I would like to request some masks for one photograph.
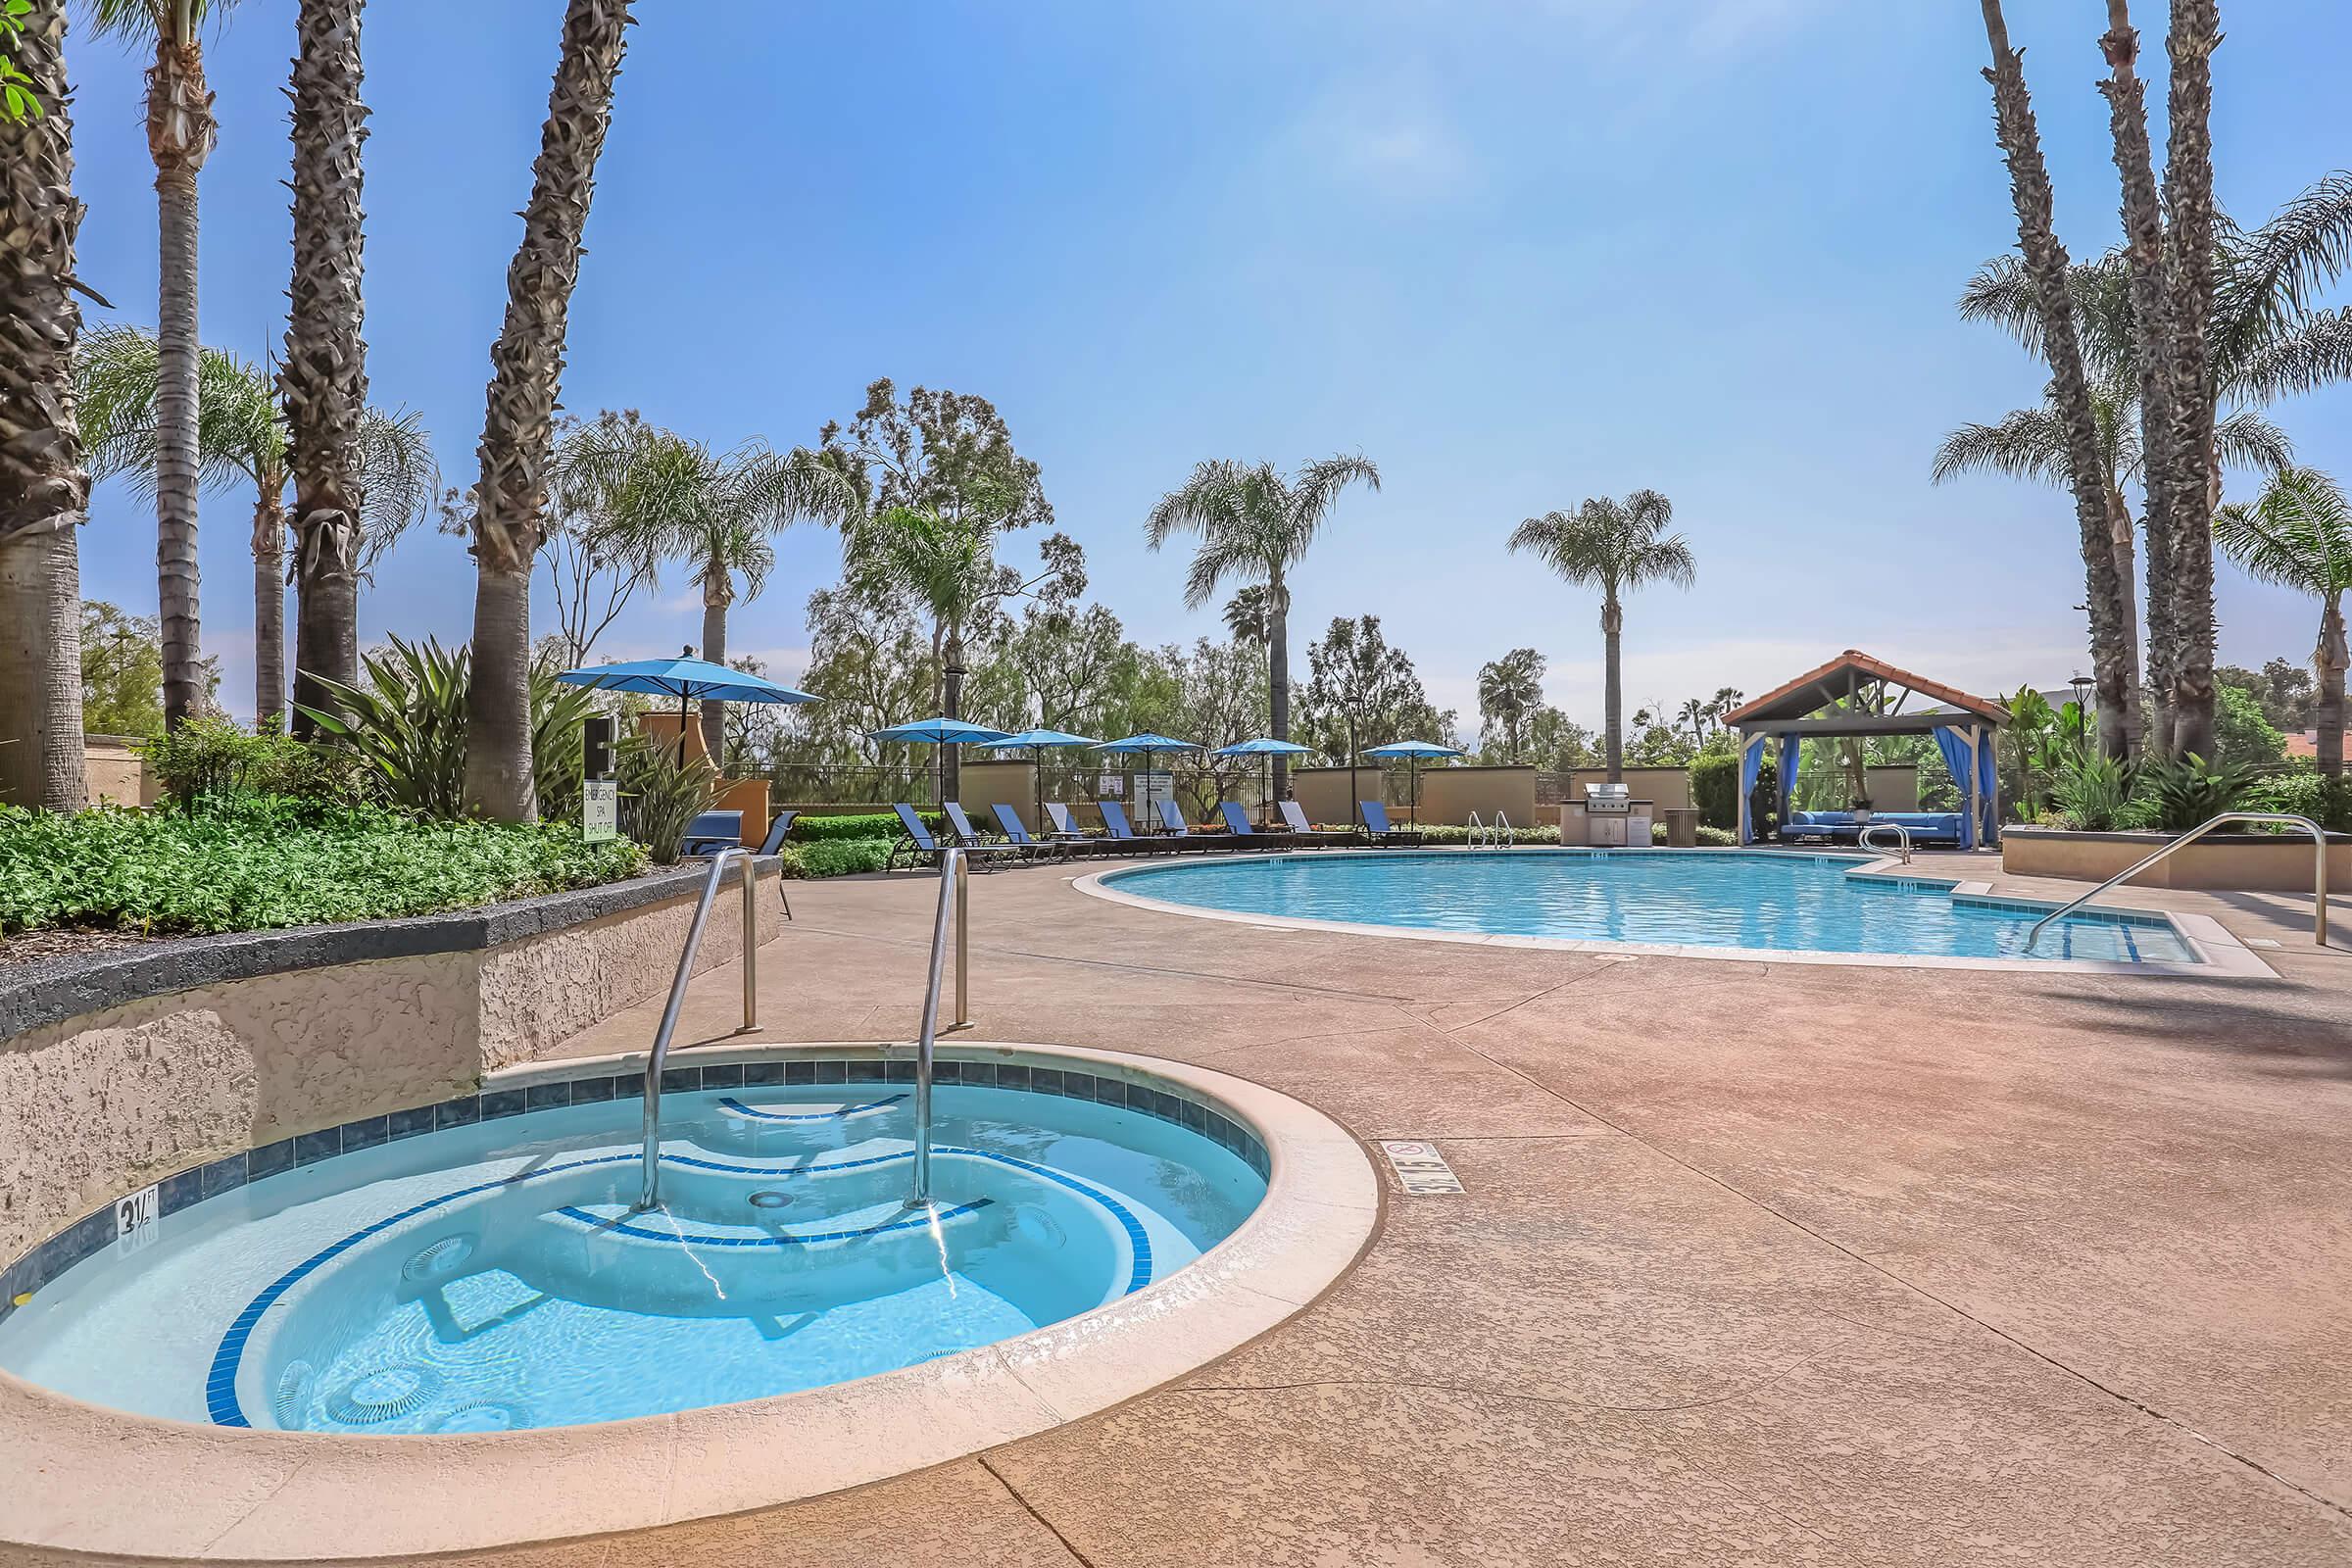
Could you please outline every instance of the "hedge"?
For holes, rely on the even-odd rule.
[[[796,817],[787,835],[789,842],[805,844],[843,840],[881,839],[894,842],[904,834],[903,826],[895,812],[832,815],[801,815]],[[916,814],[933,830],[941,828],[945,820],[941,812],[924,809]]]
[[[1738,822],[1738,790],[1741,760],[1738,753],[1711,752],[1698,754],[1689,765],[1689,784],[1692,803],[1701,812],[1704,825],[1718,829],[1736,830]]]
[[[787,844],[779,855],[783,876],[795,879],[816,879],[885,870],[895,840],[878,838],[825,838],[807,844]]]

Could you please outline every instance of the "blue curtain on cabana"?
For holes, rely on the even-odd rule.
[[[1971,849],[1976,848],[1979,826],[1978,817],[1969,811],[1969,781],[1974,763],[1970,737],[1955,727],[1943,726],[1936,729],[1934,735],[1943,760],[1960,794],[1958,809],[1964,818],[1960,848]]]
[[[1788,817],[1797,769],[1798,737],[1791,733],[1785,733],[1778,737],[1777,779],[1778,809],[1776,814],[1779,821],[1785,823]]]
[[[1977,758],[1979,772],[1981,821],[1978,825],[1980,841],[1989,844],[1998,841],[1998,784],[1996,731],[1986,730]]]
[[[1737,816],[1742,827],[1742,843],[1755,843],[1758,837],[1751,804],[1755,788],[1759,779],[1766,746],[1771,736],[1757,733],[1748,739],[1743,749],[1740,767],[1739,808]]]

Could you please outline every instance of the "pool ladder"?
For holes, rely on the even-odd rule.
[[[2096,887],[2038,919],[2030,932],[2024,951],[2029,956],[2044,929],[2106,891],[2129,881],[2135,875],[2228,823],[2260,823],[2294,827],[2311,836],[2315,851],[2314,891],[2314,943],[2324,949],[2328,944],[2328,897],[2327,837],[2320,824],[2309,817],[2288,813],[2231,811],[2220,814],[2173,840]]]
[[[1484,822],[1477,811],[1473,810],[1468,813],[1470,829],[1465,846],[1472,849],[1480,848],[1482,841],[1488,848],[1502,848],[1515,843],[1515,833],[1505,812],[1498,810],[1494,824],[1490,825]]]
[[[1913,859],[1912,836],[1908,828],[1902,823],[1873,821],[1862,824],[1857,834],[1857,847],[1866,851],[1870,846],[1870,836],[1874,831],[1888,830],[1897,835],[1898,842],[1896,851],[1901,864],[1910,865]]]
[[[727,865],[741,861],[743,935],[743,1022],[737,1033],[749,1032],[757,1027],[758,958],[755,852],[734,846],[713,855],[690,926],[646,1067],[643,1094],[643,1140],[640,1209],[650,1210],[659,1206],[661,1080],[701,942]]]

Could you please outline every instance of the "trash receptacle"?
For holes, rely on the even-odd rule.
[[[1666,808],[1663,812],[1667,833],[1668,847],[1683,848],[1696,847],[1696,833],[1702,814],[1697,808]]]

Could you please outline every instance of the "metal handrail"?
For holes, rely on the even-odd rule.
[[[713,858],[687,934],[676,972],[646,1066],[643,1096],[643,1142],[641,1195],[638,1209],[659,1207],[659,1168],[661,1078],[707,922],[727,864],[739,858],[743,863],[744,1021],[738,1033],[757,1027],[757,947],[756,858],[750,849],[735,847],[720,850]]]
[[[1482,820],[1478,812],[1473,809],[1468,812],[1468,832],[1465,843],[1465,848],[1474,849],[1479,847],[1482,835],[1488,832],[1487,826]]]
[[[1867,851],[1871,832],[1881,829],[1890,830],[1898,836],[1898,854],[1900,862],[1906,865],[1912,863],[1913,854],[1912,836],[1908,827],[1901,823],[1873,821],[1862,824],[1857,834],[1857,847]]]
[[[2126,881],[2228,822],[2266,823],[2297,827],[2311,835],[2315,846],[2315,944],[2324,948],[2328,943],[2328,909],[2327,836],[2320,824],[2309,817],[2289,813],[2223,812],[2194,829],[2171,841],[2123,871],[2036,921],[2023,950],[2029,955],[2043,929],[2104,892]]]
[[[1515,845],[1515,830],[1510,823],[1506,811],[1498,810],[1494,832],[1494,847],[1504,848]]]
[[[946,849],[940,860],[940,888],[931,942],[917,1049],[914,1102],[913,1174],[909,1204],[922,1205],[929,1203],[934,1054],[951,912],[957,916],[957,987],[958,1028],[968,1021],[964,1015],[966,962],[961,910],[965,907],[968,885],[963,849]]]

